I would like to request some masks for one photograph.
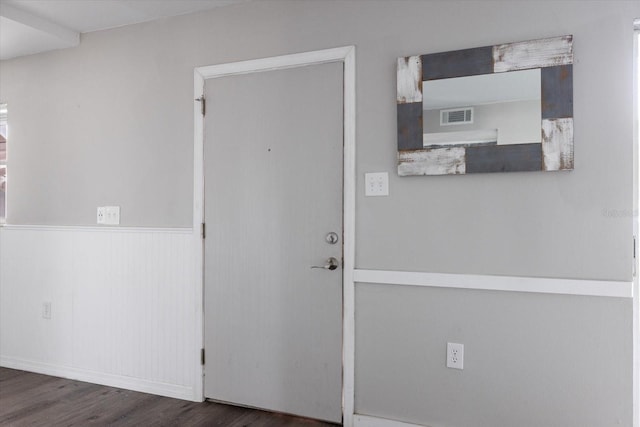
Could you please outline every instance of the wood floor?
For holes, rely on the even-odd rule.
[[[261,411],[235,407],[211,402],[196,403],[54,377],[5,368],[0,368],[0,426],[169,426],[273,427],[285,426],[292,427],[336,427],[331,424]]]

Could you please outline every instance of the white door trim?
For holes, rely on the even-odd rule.
[[[640,114],[640,18],[635,18],[633,25],[634,30],[633,37],[633,118],[634,123],[633,130],[633,192],[632,196],[633,202],[633,230],[634,240],[633,293],[633,427],[640,427],[640,312],[640,290],[639,267],[637,254],[639,249],[638,241],[639,237],[639,227],[638,214],[640,193],[640,124],[639,120]]]
[[[343,380],[342,388],[343,398],[343,426],[351,427],[353,423],[354,405],[354,316],[355,308],[353,275],[355,258],[355,131],[355,46],[348,46],[330,49],[194,68],[194,99],[203,96],[205,80],[227,76],[283,69],[341,61],[344,65],[344,139],[343,165],[344,169],[343,192],[343,231],[344,235],[343,262]],[[200,102],[194,100],[194,202],[193,217],[194,241],[196,257],[195,264],[200,282],[196,299],[196,336],[200,337],[201,349],[204,345],[204,279],[203,241],[200,237],[201,224],[204,220],[204,128]],[[196,366],[195,388],[200,391],[200,400],[204,400],[203,369],[200,362],[200,347],[194,352],[199,355],[193,362]]]

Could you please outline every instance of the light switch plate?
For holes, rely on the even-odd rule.
[[[106,224],[113,225],[119,225],[120,223],[120,207],[118,206],[107,206],[106,209]]]
[[[389,196],[388,172],[381,172],[379,173],[365,173],[365,196]]]

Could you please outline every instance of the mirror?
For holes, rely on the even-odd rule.
[[[548,171],[573,169],[572,36],[562,37],[402,58],[398,58],[398,175],[433,175],[517,171]]]
[[[429,148],[465,144],[503,145],[541,142],[541,118],[540,69],[444,79],[423,82],[423,148]]]

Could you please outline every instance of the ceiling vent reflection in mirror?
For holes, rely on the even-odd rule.
[[[573,36],[566,36],[399,58],[397,66],[397,114],[398,172],[400,176],[462,174],[492,172],[573,170]]]
[[[440,110],[440,125],[448,125],[473,124],[473,107],[453,109]]]

